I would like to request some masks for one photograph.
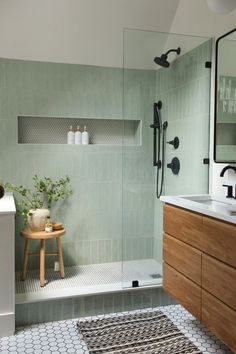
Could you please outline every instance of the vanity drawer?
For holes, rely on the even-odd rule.
[[[236,312],[230,308],[210,294],[203,290],[202,293],[202,322],[221,340],[236,354],[236,325],[235,327],[236,319]]]
[[[209,256],[203,254],[202,259],[202,287],[209,292],[226,304],[236,310],[236,269],[233,268]]]
[[[233,225],[226,222],[219,221],[213,218],[203,217],[203,225],[204,237],[202,237],[202,245],[204,252],[215,257],[232,266],[236,267],[236,225]]]
[[[164,208],[164,232],[177,238],[197,248],[201,249],[202,229],[202,216],[196,213],[187,211],[188,210],[182,209],[165,203]]]
[[[193,282],[188,279],[180,273],[166,263],[164,261],[163,268],[163,289],[167,292],[173,297],[198,319],[202,318],[201,317],[201,288]]]
[[[164,233],[163,252],[163,260],[171,266],[190,279],[195,282],[199,285],[201,285],[201,253],[199,250],[195,249],[187,244],[169,235],[165,234]]]

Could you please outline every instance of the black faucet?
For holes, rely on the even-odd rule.
[[[227,185],[225,184],[222,186],[227,187],[227,196],[225,197],[230,198],[236,198],[236,194],[234,197],[233,194],[233,186],[231,185]],[[225,166],[222,170],[220,174],[220,177],[223,177],[225,172],[230,169],[232,169],[236,174],[236,167],[234,166],[229,165]]]
[[[230,169],[234,170],[236,174],[236,167],[234,166],[228,165],[226,166],[222,169],[222,170],[220,174],[220,177],[223,177],[225,172]]]

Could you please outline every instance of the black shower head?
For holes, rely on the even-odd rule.
[[[168,50],[165,54],[163,54],[159,57],[155,57],[154,60],[155,63],[161,66],[166,68],[169,67],[170,64],[167,59],[168,58],[168,54],[171,52],[176,52],[178,56],[179,55],[181,51],[181,48],[179,47],[176,49],[172,49]]]
[[[155,57],[154,60],[155,63],[163,67],[169,67],[170,64],[169,63],[167,60],[167,56],[166,54],[162,54],[161,57]]]

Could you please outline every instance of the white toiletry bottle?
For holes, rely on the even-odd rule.
[[[73,128],[71,125],[67,134],[67,144],[74,144],[75,140],[74,142],[75,138],[75,134],[73,130]]]
[[[47,216],[46,222],[45,225],[45,232],[52,232],[53,230],[52,223],[50,217],[51,216]]]
[[[80,128],[81,127],[77,126],[77,129],[75,133],[75,144],[80,144],[78,145],[82,144],[82,133],[80,132]]]
[[[84,145],[88,145],[89,143],[89,134],[88,134],[86,126],[84,126],[84,130],[82,134],[82,144]]]

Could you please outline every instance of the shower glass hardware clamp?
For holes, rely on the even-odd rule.
[[[176,150],[179,146],[179,139],[180,138],[176,137],[172,140],[167,142],[168,144],[173,145],[173,146]]]
[[[132,283],[132,287],[139,287],[139,281],[137,280],[133,280]]]

